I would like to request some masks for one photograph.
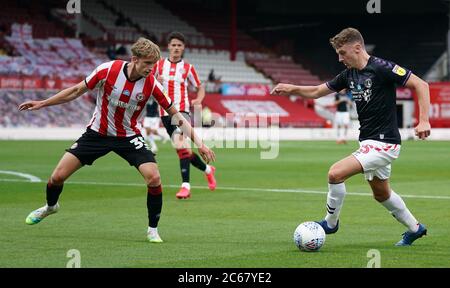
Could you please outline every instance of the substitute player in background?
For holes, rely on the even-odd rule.
[[[336,109],[335,118],[335,122],[337,137],[336,144],[347,144],[347,134],[350,123],[350,114],[349,110],[352,104],[352,103],[345,90],[335,93],[335,105]],[[341,131],[343,128],[343,132]]]
[[[146,139],[150,145],[150,149],[154,154],[159,150],[155,141],[155,136],[159,137],[165,142],[166,140],[166,136],[162,135],[157,131],[160,125],[159,106],[157,101],[152,97],[148,101],[146,107],[146,114],[143,125],[145,130]]]
[[[156,63],[153,69],[153,73],[163,85],[174,105],[190,123],[190,106],[200,105],[205,95],[205,90],[198,77],[194,66],[190,64],[183,59],[183,55],[185,47],[185,38],[183,34],[178,32],[172,32],[168,37],[168,42],[169,58],[162,59]],[[185,136],[180,135],[181,131],[177,127],[171,116],[166,111],[161,110],[161,117],[163,124],[172,140],[178,154],[180,165],[182,181],[181,187],[176,197],[180,199],[185,199],[191,197],[190,186],[190,164],[204,172],[207,180],[209,189],[213,191],[216,187],[215,172],[215,167],[205,164],[196,153],[193,153],[186,141]],[[190,102],[188,91],[189,84],[197,89],[197,98]]]
[[[189,136],[198,147],[200,155],[208,162],[215,159],[215,155],[197,136],[191,126],[176,109],[168,98],[163,93],[163,89],[151,73],[152,66],[160,59],[160,52],[159,47],[149,40],[141,37],[131,48],[132,53],[131,62],[118,60],[105,63],[97,67],[85,80],[74,86],[66,89],[43,101],[28,101],[21,104],[18,110],[37,110],[44,107],[66,103],[79,97],[89,90],[98,89],[95,111],[86,131],[67,151],[63,156],[53,172],[47,184],[46,193],[47,205],[30,213],[26,219],[27,224],[37,224],[49,215],[57,212],[59,208],[58,200],[63,188],[64,182],[75,172],[84,165],[91,165],[97,159],[113,151],[137,169],[143,177],[147,185],[147,203],[149,226],[147,232],[147,240],[154,243],[162,242],[157,230],[159,220],[162,207],[162,189],[159,171],[153,155],[149,150],[140,132],[140,124],[144,115],[145,105],[150,97],[154,97],[164,110],[179,122],[184,133]]]
[[[391,171],[391,163],[400,155],[401,139],[397,125],[396,112],[396,85],[402,85],[415,90],[418,97],[420,116],[419,122],[415,129],[416,134],[420,139],[424,139],[430,135],[430,127],[428,115],[430,105],[428,84],[410,71],[391,62],[370,55],[366,52],[363,38],[359,31],[353,28],[346,28],[329,40],[338,55],[340,60],[347,68],[329,82],[316,86],[298,86],[287,84],[279,84],[273,89],[272,94],[291,95],[297,95],[307,98],[318,98],[343,89],[349,89],[356,104],[360,126],[360,148],[349,156],[333,164],[328,172],[329,190],[326,207],[327,213],[324,220],[318,222],[324,229],[327,234],[335,233],[339,227],[339,216],[346,192],[344,181],[355,174],[363,173],[371,188],[375,199],[379,202],[402,224],[406,226],[408,230],[404,233],[402,239],[395,244],[399,246],[409,246],[417,239],[426,234],[427,230],[423,224],[419,223],[409,210],[400,196],[391,189],[389,182]]]

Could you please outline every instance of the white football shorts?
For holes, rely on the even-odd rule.
[[[397,159],[400,153],[401,145],[397,144],[391,144],[378,141],[374,140],[365,140],[360,143],[360,148],[351,154],[359,161],[363,168],[365,179],[369,181],[373,180],[374,175],[375,176],[382,180],[390,178],[391,172],[391,163],[396,159]]]
[[[348,112],[336,112],[335,115],[335,124],[338,125],[349,125],[350,123],[350,113]]]
[[[158,117],[145,117],[143,127],[148,128],[154,129],[155,130],[159,128],[160,126],[160,118]]]

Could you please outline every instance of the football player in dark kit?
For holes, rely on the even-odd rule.
[[[347,144],[347,134],[350,123],[350,116],[349,107],[351,107],[352,103],[345,90],[335,93],[335,102],[336,110],[334,122],[336,129],[337,134],[337,138],[336,143],[339,144]],[[343,133],[340,132],[343,127]]]
[[[360,126],[360,148],[349,156],[333,164],[328,173],[329,191],[327,197],[327,213],[324,220],[318,222],[324,229],[327,234],[336,233],[339,227],[339,217],[346,191],[344,181],[355,174],[363,173],[373,192],[374,198],[386,208],[395,218],[408,229],[403,235],[402,239],[395,244],[399,246],[408,246],[428,232],[424,224],[419,223],[406,206],[402,198],[391,189],[389,182],[391,170],[391,163],[400,155],[401,139],[397,125],[396,106],[396,85],[405,86],[415,90],[418,97],[419,110],[419,122],[415,129],[416,136],[423,140],[429,136],[431,130],[428,117],[430,101],[428,84],[410,71],[391,62],[369,55],[365,49],[363,37],[357,29],[347,28],[329,40],[340,60],[347,68],[329,82],[316,86],[300,86],[279,83],[273,90],[271,94],[284,95],[296,95],[306,98],[318,98],[343,89],[349,89],[356,104]]]

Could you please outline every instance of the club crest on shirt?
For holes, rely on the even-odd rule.
[[[352,81],[351,81],[349,86],[352,96],[353,100],[356,102],[365,101],[366,103],[370,101],[371,99],[372,94],[372,90],[371,88],[373,84],[371,79],[366,79],[363,84],[356,84]]]
[[[144,93],[138,93],[137,95],[136,93],[136,98],[138,101],[142,101],[144,98]]]
[[[183,68],[182,67],[179,71],[182,75],[186,73],[186,70]]]
[[[364,86],[369,89],[372,87],[372,81],[369,77],[368,79],[364,80]]]
[[[400,76],[404,76],[406,74],[406,70],[403,68],[397,65],[396,64],[392,70],[392,72]]]
[[[362,96],[365,102],[369,102],[371,98],[372,92],[372,90],[371,89],[368,89],[364,90],[364,92]]]

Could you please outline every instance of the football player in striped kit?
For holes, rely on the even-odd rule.
[[[164,58],[157,62],[153,69],[154,74],[163,85],[174,105],[190,123],[190,106],[200,105],[205,95],[205,90],[200,81],[194,66],[183,59],[183,55],[185,47],[185,38],[183,34],[179,32],[172,32],[168,37],[168,42],[169,58]],[[212,191],[216,188],[215,167],[204,163],[199,156],[190,149],[185,137],[177,127],[176,122],[168,113],[161,109],[161,119],[168,133],[171,138],[179,158],[182,181],[181,187],[179,191],[175,196],[179,199],[185,199],[191,197],[190,176],[190,164],[204,172],[210,190]],[[190,102],[188,91],[188,85],[191,85],[197,89],[197,98]]]
[[[57,212],[59,208],[58,200],[63,188],[64,182],[83,165],[91,165],[97,159],[113,151],[137,169],[144,179],[147,187],[147,204],[149,225],[147,231],[148,242],[157,243],[163,242],[160,237],[157,228],[162,208],[162,188],[159,170],[153,155],[140,132],[142,120],[145,115],[145,105],[152,96],[166,112],[177,120],[182,131],[197,145],[199,153],[206,162],[215,160],[214,152],[202,143],[201,139],[197,137],[189,122],[180,114],[171,101],[163,92],[163,88],[151,73],[152,67],[160,58],[160,52],[159,47],[149,40],[141,37],[131,46],[132,56],[130,62],[119,60],[104,63],[97,67],[85,80],[74,86],[63,90],[48,99],[40,101],[35,100],[23,102],[18,109],[22,111],[37,110],[44,107],[66,103],[79,97],[89,90],[98,89],[95,111],[92,118],[88,125],[85,133],[67,150],[54,170],[47,184],[46,193],[46,205],[30,213],[26,219],[26,223],[31,225],[39,223],[46,217]]]

